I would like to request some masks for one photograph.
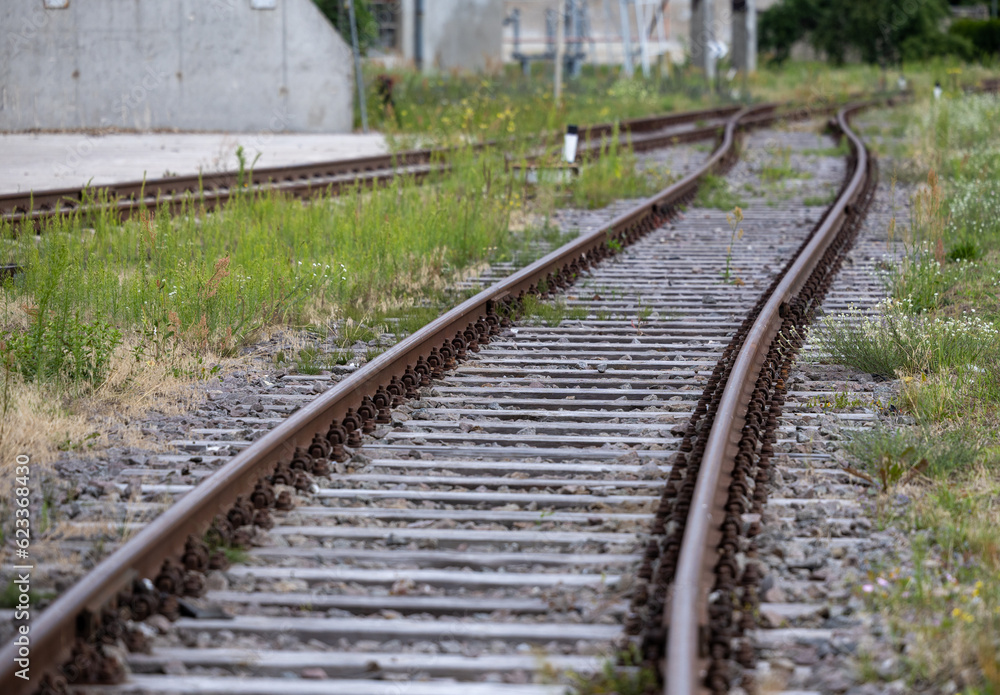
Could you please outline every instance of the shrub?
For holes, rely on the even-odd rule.
[[[979,57],[984,57],[1000,53],[1000,19],[979,20],[967,19],[956,19],[949,28],[950,36],[966,42],[972,50],[973,54]]]
[[[114,350],[122,341],[122,334],[110,324],[100,321],[88,322],[81,320],[79,313],[52,318],[37,313],[27,330],[10,332],[0,337],[0,357],[5,368],[21,373],[25,378],[43,381],[53,380],[86,383],[96,386],[103,382]]]
[[[995,358],[1000,352],[1000,333],[994,325],[977,317],[946,319],[909,315],[901,303],[888,300],[879,315],[870,318],[855,310],[839,316],[825,318],[816,330],[820,346],[834,362],[887,378],[893,378],[898,371],[909,373],[928,372],[978,363],[982,359]]]

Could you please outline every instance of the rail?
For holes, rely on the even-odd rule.
[[[179,556],[191,538],[198,538],[221,514],[225,519],[274,467],[291,460],[300,448],[328,447],[333,432],[345,437],[371,423],[396,395],[409,394],[455,360],[487,340],[507,314],[528,293],[544,294],[571,282],[579,272],[608,257],[657,226],[696,192],[699,180],[708,173],[732,164],[737,155],[737,131],[746,124],[765,125],[783,117],[770,104],[740,109],[727,119],[720,143],[699,169],[612,220],[605,226],[575,240],[472,297],[407,338],[327,391],[239,454],[147,526],[52,603],[34,622],[31,629],[32,663],[34,673],[52,672],[69,657],[78,639],[90,639],[100,628],[105,606],[116,606],[122,594],[156,576],[166,558]],[[17,648],[9,643],[0,652],[0,682],[11,695],[30,692],[36,684],[15,677]],[[843,214],[846,203],[838,203],[831,218]],[[729,421],[736,422],[736,405]]]
[[[74,187],[0,195],[0,219],[15,225],[33,223],[94,208],[113,208],[118,215],[127,216],[165,204],[175,208],[192,200],[209,208],[223,204],[239,186],[247,182],[260,189],[274,188],[301,198],[348,189],[358,184],[377,185],[391,180],[400,172],[408,172],[418,177],[426,175],[457,148],[434,148],[349,159],[287,166],[262,168],[242,173],[235,171],[132,181],[93,187]],[[714,137],[721,127],[717,124],[696,125],[701,121],[719,120],[739,111],[739,106],[731,105],[706,109],[625,120],[618,124],[619,131],[633,138],[638,150],[659,147],[674,141],[684,142]],[[602,139],[614,131],[617,124],[606,123],[581,127],[581,152],[599,152]],[[691,129],[654,137],[650,133],[686,123],[697,124]],[[504,144],[496,140],[474,144],[476,150]],[[545,142],[552,141],[554,136],[547,133]]]
[[[747,412],[760,375],[785,317],[849,218],[862,213],[857,204],[864,194],[871,174],[867,149],[862,141],[849,127],[849,116],[867,104],[857,103],[840,110],[836,117],[837,127],[849,141],[855,165],[851,178],[808,242],[795,258],[753,323],[734,362],[714,419],[698,472],[698,478],[691,500],[673,584],[669,611],[664,614],[667,637],[666,667],[664,673],[665,693],[672,695],[691,695],[707,691],[710,628],[709,597],[713,584],[710,580],[718,559],[716,549],[723,537],[722,523],[726,516],[726,507],[732,472],[747,419]]]

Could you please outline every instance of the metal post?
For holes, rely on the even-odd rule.
[[[362,122],[363,132],[368,133],[368,124],[366,102],[363,79],[358,35],[355,10],[354,5],[354,0],[348,0],[348,6],[354,57],[356,82]]]
[[[650,76],[650,62],[647,37],[645,17],[645,0],[633,0],[636,14],[636,22],[639,34],[641,62],[644,78],[648,79]]]
[[[561,98],[564,49],[565,17],[561,7],[561,1],[557,3],[556,16],[556,36],[555,59],[554,90],[554,100],[557,106],[560,102]]]
[[[578,76],[578,71],[577,67],[579,47],[579,27],[577,13],[577,9],[575,0],[566,0],[567,7],[566,12],[569,25],[568,41],[573,44],[569,48],[567,59],[569,76],[574,77]]]
[[[623,44],[625,74],[630,78],[633,76],[634,72],[631,42],[631,31],[626,0],[619,0],[621,29]]]
[[[414,30],[415,34],[414,39],[414,61],[418,70],[422,70],[424,61],[423,54],[424,50],[423,33],[424,5],[423,0],[416,0]]]
[[[755,72],[757,68],[757,23],[756,0],[732,0],[732,39],[731,46],[733,67],[743,72]]]
[[[657,63],[660,70],[657,77],[662,78],[662,69],[665,62],[668,78],[670,75],[670,58],[666,51],[666,38],[664,30],[664,14],[663,10],[665,2],[661,2],[657,7],[654,16],[654,20],[657,26]]]
[[[690,28],[690,38],[691,61],[693,65],[701,69],[709,86],[715,81],[716,63],[716,58],[710,47],[715,38],[713,32],[713,0],[692,0],[692,10]]]

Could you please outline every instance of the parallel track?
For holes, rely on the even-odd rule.
[[[762,124],[773,117],[749,109],[729,118],[722,143],[701,170],[599,229],[480,293],[350,376],[230,460],[55,602],[32,627],[37,669],[52,671],[76,648],[76,662],[95,669],[86,642],[120,623],[103,605],[117,605],[118,618],[177,607],[136,578],[155,578],[159,588],[187,580],[183,572],[160,571],[163,560],[188,546],[187,569],[205,571],[208,563],[194,541],[221,511],[238,527],[255,516],[254,506],[236,501],[256,489],[259,515],[274,504],[272,484],[299,482],[289,462],[333,483],[312,493],[323,506],[295,509],[298,527],[277,529],[275,535],[346,541],[325,551],[258,553],[274,570],[265,584],[290,575],[278,567],[290,557],[326,557],[337,569],[298,569],[296,578],[311,589],[331,580],[392,585],[394,597],[351,601],[321,590],[328,609],[393,610],[402,615],[514,615],[509,627],[455,618],[462,639],[555,645],[573,642],[576,653],[553,657],[552,666],[593,671],[596,655],[629,641],[618,625],[644,636],[647,650],[661,643],[646,606],[636,612],[634,566],[643,558],[640,581],[655,576],[672,539],[656,540],[666,518],[662,500],[649,543],[634,545],[667,477],[669,486],[694,465],[671,461],[670,448],[698,452],[702,415],[718,408],[729,426],[739,422],[751,391],[720,378],[731,364],[755,377],[754,359],[726,348],[734,330],[798,239],[773,224],[760,243],[772,249],[753,253],[745,287],[726,287],[724,301],[709,295],[720,288],[707,269],[725,252],[717,219],[680,237],[660,229],[694,193],[701,174],[732,165],[738,121]],[[797,269],[814,267],[839,225],[859,219],[864,181],[856,172],[784,279],[772,282],[770,299],[757,300],[757,314],[802,315],[802,305],[787,301],[806,282]],[[438,656],[428,661],[383,652],[382,675],[530,672],[526,654],[497,647],[494,662]],[[570,303],[588,312],[578,328],[504,327],[526,294],[564,288],[589,270],[586,283],[572,289]],[[430,629],[423,619],[403,618],[376,627],[333,617],[287,629],[356,639],[417,640]],[[168,689],[195,692],[232,689],[232,684],[174,678],[158,684],[135,676],[121,691]],[[431,567],[456,567],[456,562],[475,569],[479,588],[461,601],[449,592],[455,574]],[[689,664],[683,692],[698,690],[697,654],[669,652],[668,679]],[[194,620],[187,630],[254,630],[250,618],[224,622]],[[764,347],[782,325],[771,319],[744,342]],[[260,605],[261,599],[228,595],[211,597],[228,605]],[[337,465],[362,443],[361,431],[379,437],[358,457]],[[386,564],[384,568],[343,569],[344,558]],[[700,579],[690,603],[706,614],[704,582]],[[8,671],[8,650],[3,651],[2,682],[23,693]],[[736,400],[711,405],[711,391],[736,392]],[[482,355],[445,377],[447,370],[488,343]],[[670,647],[687,625],[671,615]],[[262,681],[243,692],[271,692],[278,685]],[[464,682],[454,692],[495,692]],[[371,500],[404,499],[394,511]],[[231,538],[233,530],[217,520],[214,532]],[[413,548],[388,560],[387,546]],[[859,147],[841,112],[837,123]],[[402,411],[398,420],[389,409],[413,398]],[[440,528],[441,520],[460,524],[458,529]],[[863,146],[855,154],[865,171]],[[273,670],[286,658],[273,654]],[[655,583],[646,596],[657,603]],[[695,513],[684,533],[697,528]],[[443,547],[467,553],[458,559]],[[620,262],[596,264],[615,255]]]
[[[0,219],[18,227],[26,223],[37,225],[48,219],[76,214],[90,210],[112,208],[117,215],[125,217],[164,206],[173,211],[193,202],[210,210],[226,202],[241,181],[237,172],[219,173],[145,180],[88,188],[69,188],[0,195]],[[450,149],[420,149],[391,154],[311,164],[255,169],[243,184],[258,189],[273,189],[302,199],[352,189],[357,186],[380,185],[400,175],[411,176],[417,180],[447,167]],[[619,125],[621,137],[630,139],[635,150],[662,147],[677,142],[689,142],[716,137],[728,117],[740,109],[737,105],[626,120]],[[613,133],[615,126],[610,123],[581,128],[580,155],[599,154],[601,142]],[[476,146],[482,148],[496,142]]]

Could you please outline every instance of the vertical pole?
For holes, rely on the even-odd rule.
[[[577,14],[577,9],[575,0],[567,0],[567,16],[569,24],[569,32],[567,42],[571,44],[568,48],[569,77],[578,77],[578,56],[580,44],[579,41],[579,24]]]
[[[556,37],[555,58],[554,91],[554,101],[558,107],[561,99],[564,50],[565,16],[561,6],[562,0],[558,1],[556,7]]]
[[[713,33],[713,0],[692,0],[692,9],[690,29],[691,53],[691,61],[693,65],[701,69],[709,86],[715,81],[716,65],[716,58],[710,46],[715,37]]]
[[[645,16],[645,0],[633,0],[636,14],[636,22],[639,34],[641,62],[644,78],[648,79],[650,76],[650,60],[648,46]]]
[[[424,4],[423,0],[416,0],[414,30],[415,34],[414,39],[414,61],[418,70],[423,70],[424,65],[424,40],[423,31],[424,9]]]
[[[626,0],[619,0],[621,29],[623,44],[625,74],[630,78],[633,76],[634,71],[632,59],[631,35],[630,24]]]
[[[363,132],[368,133],[368,124],[366,102],[363,80],[359,43],[355,10],[354,5],[354,0],[348,0],[349,15],[354,57],[357,91],[362,122]]]

